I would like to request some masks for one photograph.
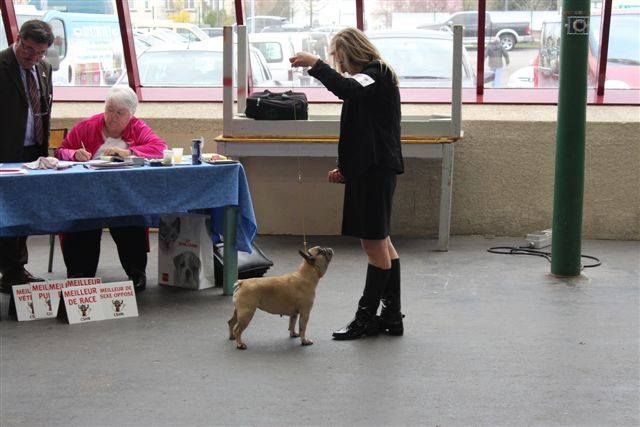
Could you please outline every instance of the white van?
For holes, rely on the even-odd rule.
[[[16,16],[19,28],[25,21],[32,19],[40,19],[51,24],[54,36],[54,43],[47,53],[47,60],[51,63],[53,70],[53,86],[91,86],[110,85],[114,83],[122,73],[124,64],[121,37],[116,15],[80,13],[67,13],[54,10],[44,11],[22,7],[16,10]],[[2,37],[0,41],[0,49],[5,48],[8,44],[0,21]]]
[[[289,60],[295,54],[297,50],[294,45],[292,38],[289,33],[249,33],[249,39],[250,45],[260,51],[264,56],[271,73],[273,79],[277,81],[285,81],[292,80],[291,73],[291,66]]]
[[[146,31],[150,31],[161,28],[169,29],[179,34],[191,42],[203,41],[210,38],[208,34],[204,32],[201,28],[194,24],[168,21],[153,20],[155,21],[136,21],[131,24],[135,30]]]

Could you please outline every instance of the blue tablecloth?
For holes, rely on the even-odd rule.
[[[257,228],[247,181],[242,165],[238,163],[213,165],[209,164],[162,167],[151,167],[147,166],[127,169],[93,170],[77,165],[65,170],[29,170],[26,175],[0,175],[0,236],[47,234],[64,231],[72,231],[118,225],[136,225],[157,226],[160,214],[196,212],[211,214],[214,235],[221,235],[223,231],[224,206],[237,206],[237,249],[250,252]],[[20,164],[5,164],[1,168],[20,168]]]

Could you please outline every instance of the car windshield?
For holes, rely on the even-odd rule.
[[[451,79],[452,61],[452,45],[451,40],[444,39],[416,38],[407,37],[407,38],[397,37],[393,38],[375,38],[371,40],[378,49],[383,59],[393,67],[400,80],[408,80],[423,79],[428,80]]]
[[[276,42],[252,42],[251,45],[259,50],[263,54],[265,58],[268,63],[280,63],[283,59],[283,54],[282,49],[280,43]]]
[[[148,51],[141,55],[138,60],[140,80],[142,86],[222,86],[222,52],[183,50],[185,51]]]
[[[636,65],[640,65],[640,14],[616,15],[612,15],[610,37],[608,48],[608,61]],[[592,48],[595,48],[595,52],[599,55],[599,51],[597,42],[600,38],[601,16],[592,16],[590,26],[592,35],[591,40]]]

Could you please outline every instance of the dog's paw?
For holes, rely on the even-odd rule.
[[[299,334],[295,332],[290,332],[290,338],[298,338],[299,336]]]
[[[247,348],[246,344],[242,343],[236,346],[238,347],[235,347],[239,350],[246,350]]]
[[[235,340],[235,337],[232,333],[229,337],[229,340]]]
[[[309,339],[302,339],[301,341],[301,345],[304,346],[306,346],[313,345],[313,341]]]

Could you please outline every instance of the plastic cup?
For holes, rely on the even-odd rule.
[[[173,148],[172,151],[172,155],[173,163],[175,164],[179,164],[182,162],[183,158],[183,148]]]
[[[164,150],[163,153],[163,165],[170,165],[172,164],[173,156],[173,151],[171,150]]]

